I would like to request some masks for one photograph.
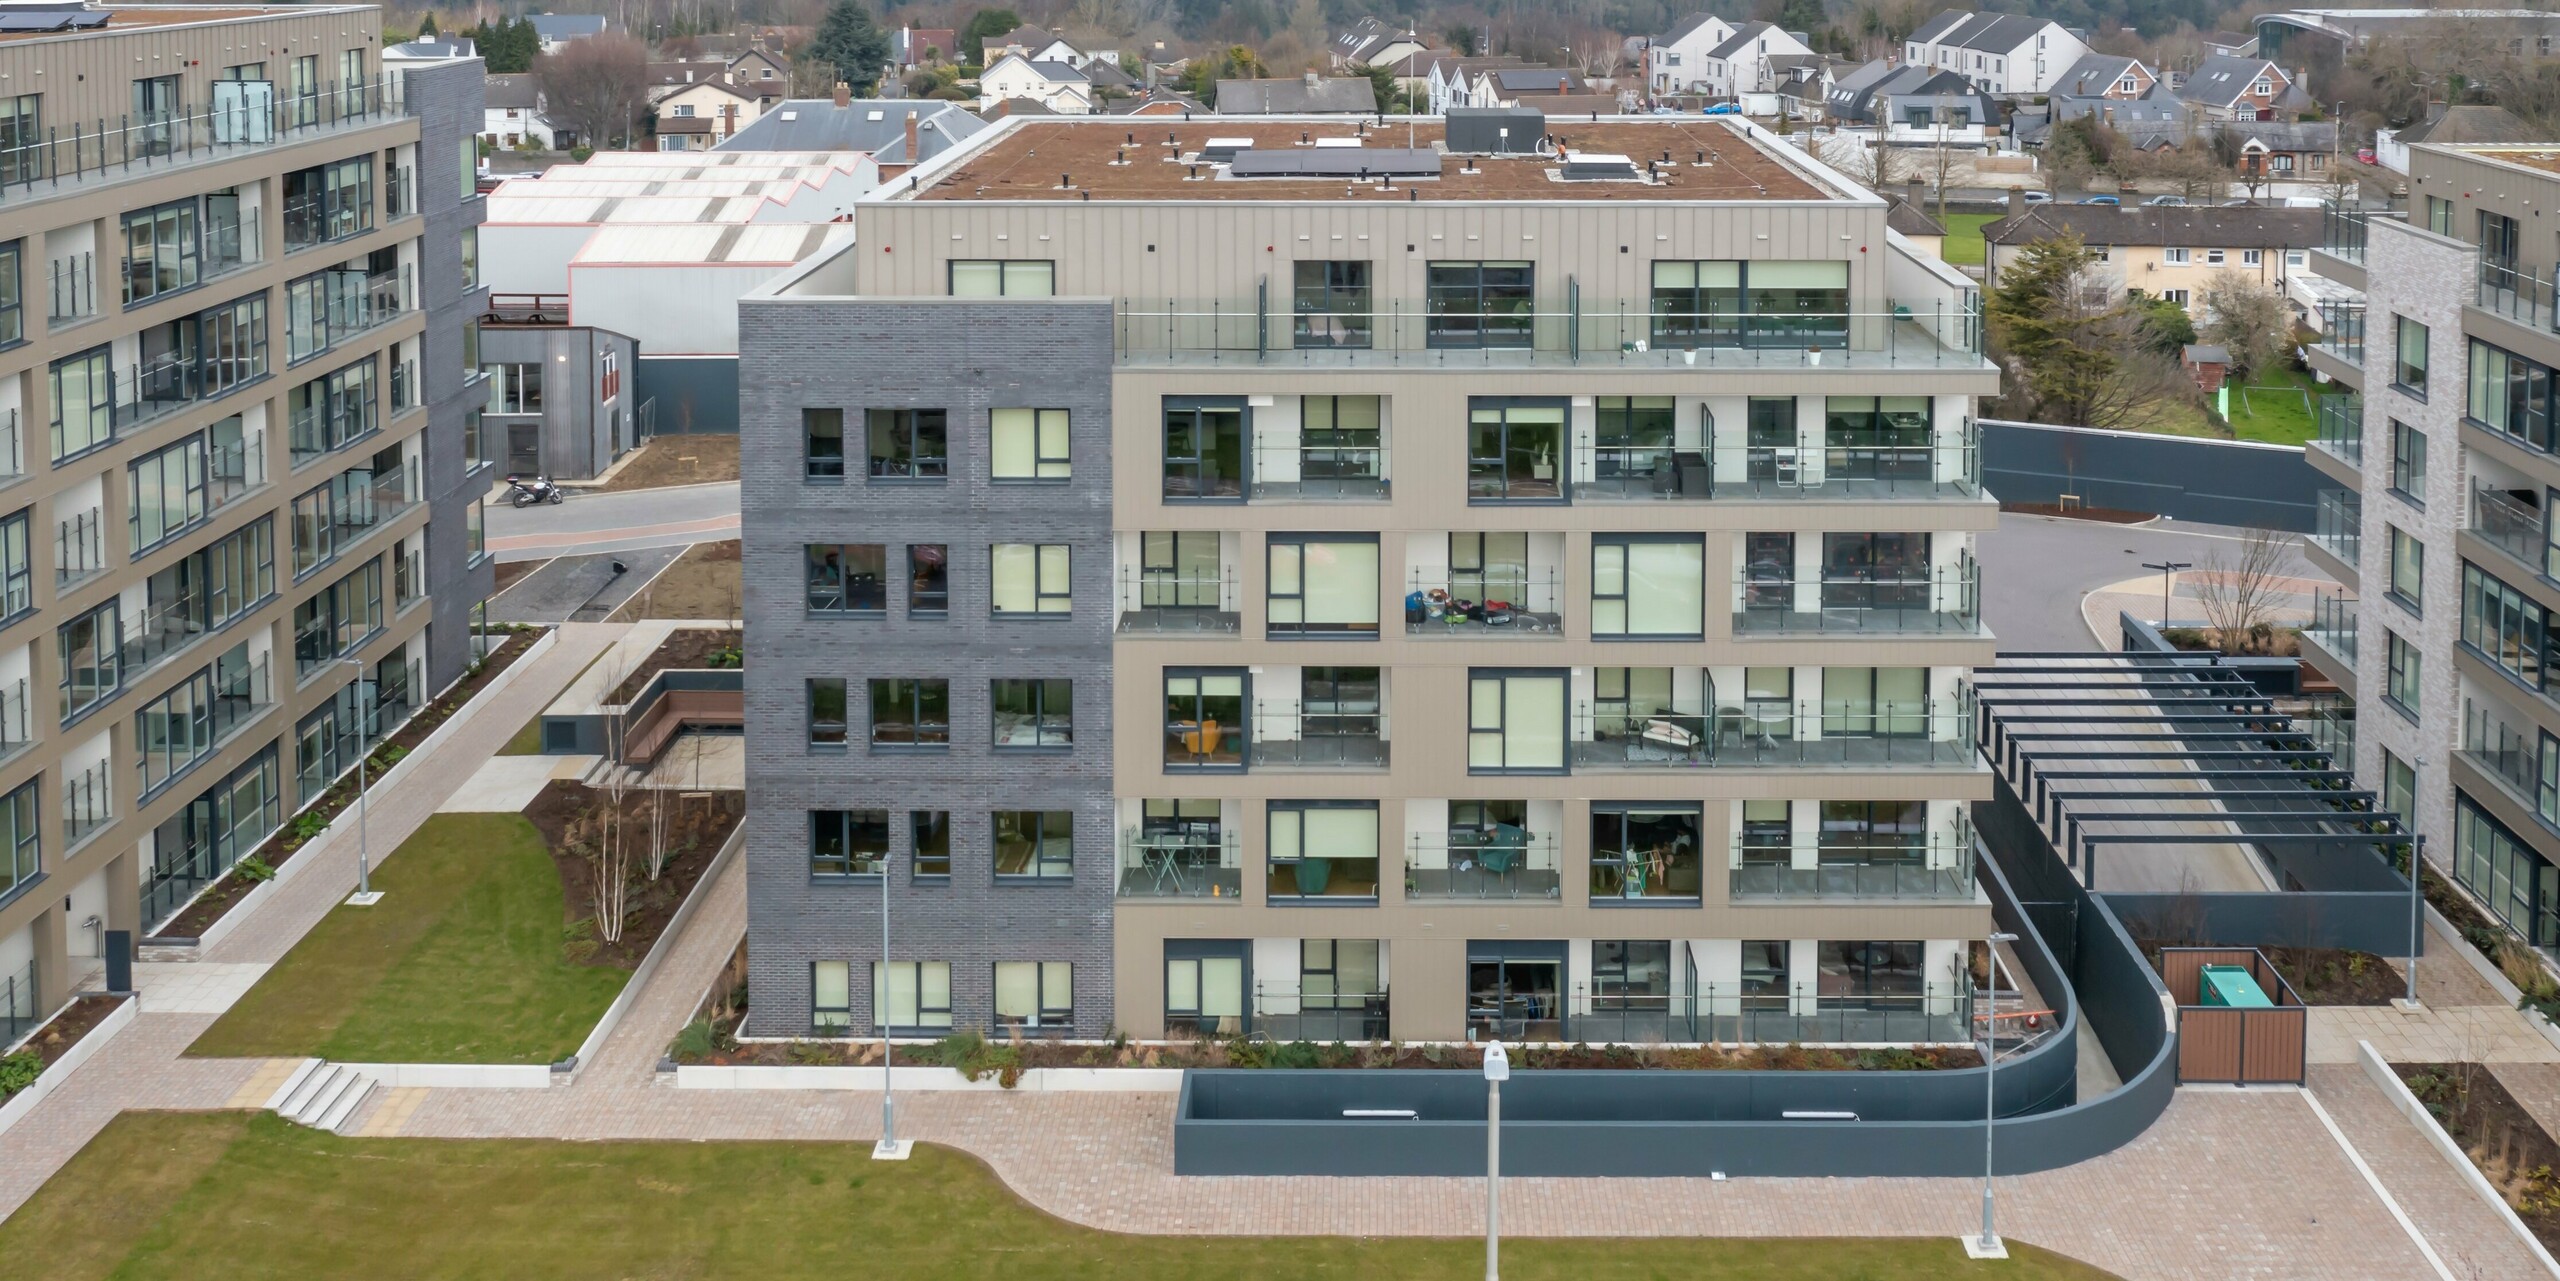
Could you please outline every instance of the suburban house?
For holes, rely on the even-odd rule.
[[[2239,170],[2248,177],[2277,182],[2299,180],[2326,181],[2339,147],[2337,124],[2331,121],[2277,121],[2232,121],[2219,126],[2221,131],[2239,141]]]
[[[661,150],[703,150],[731,137],[761,115],[758,100],[748,92],[720,80],[707,80],[679,87],[656,101],[657,125]],[[667,145],[670,138],[686,139],[682,146]]]
[[[1375,114],[1378,110],[1373,83],[1366,77],[1323,77],[1311,72],[1301,77],[1215,81],[1212,108],[1222,115],[1316,114]]]
[[[1493,105],[1475,101],[1477,84],[1484,71],[1505,68],[1523,68],[1537,65],[1513,55],[1470,57],[1449,54],[1440,57],[1429,64],[1424,75],[1427,114],[1445,115],[1450,109]]]
[[[1576,72],[1569,69],[1541,67],[1509,67],[1488,69],[1479,72],[1471,97],[1471,106],[1503,106],[1520,105],[1524,99],[1590,95],[1592,87]]]
[[[1087,115],[1094,111],[1094,87],[1083,71],[1068,62],[1055,60],[1033,61],[1014,51],[996,55],[996,60],[979,78],[981,111],[1007,100],[1027,100],[1056,115]],[[990,52],[997,46],[989,41]]]
[[[384,48],[381,56],[385,62],[438,62],[478,57],[474,39],[466,36],[446,35],[430,35]]]
[[[1767,22],[1748,22],[1703,57],[1694,91],[1709,98],[1731,98],[1741,94],[1775,92],[1779,79],[1771,64],[1772,58],[1785,56],[1810,57],[1813,51],[1796,35]]]
[[[2292,78],[2273,62],[2254,58],[2211,57],[2203,60],[2174,90],[2175,96],[2209,118],[2223,120],[2273,120],[2292,94]]]
[[[884,169],[926,161],[989,126],[959,102],[908,99],[854,100],[846,99],[786,99],[715,148],[722,152],[816,153],[865,152]]]
[[[958,61],[956,31],[950,28],[924,29],[903,26],[891,34],[891,61],[903,72],[938,63],[950,63]]]
[[[1004,53],[1018,54],[1030,62],[1059,62],[1082,69],[1095,62],[1109,63],[1116,69],[1118,62],[1117,50],[1083,49],[1066,39],[1036,26],[1026,24],[1001,36],[986,38],[983,47],[986,62],[991,66],[994,60]]]
[[[728,59],[729,83],[753,93],[760,98],[770,98],[777,101],[787,92],[789,65],[782,57],[766,48],[764,38],[760,36],[753,41],[750,48]]]
[[[529,145],[541,150],[560,150],[577,145],[573,131],[557,129],[542,115],[543,95],[532,73],[490,74],[485,79],[482,140],[493,147],[515,149]]]
[[[2114,287],[2138,290],[2179,303],[2201,319],[2204,291],[2224,272],[2239,272],[2282,291],[2288,271],[2304,265],[2304,255],[2321,240],[2321,210],[2263,206],[2128,207],[2075,204],[2025,205],[2022,195],[2012,192],[2009,214],[1984,226],[1987,286],[1997,288],[2001,273],[2031,243],[2076,234],[2098,257],[2098,270]]]
[[[1652,94],[1686,94],[1699,92],[1697,85],[1704,74],[1705,58],[1734,35],[1733,25],[1713,14],[1697,13],[1684,18],[1667,31],[1649,42],[1645,49],[1645,71]]]
[[[551,53],[570,41],[602,34],[609,30],[609,21],[604,15],[561,15],[546,12],[526,15],[536,32],[540,53]]]
[[[2257,53],[2258,39],[2254,33],[2238,33],[2222,31],[2216,31],[2201,37],[2204,53],[2208,56],[2250,57]]]
[[[1953,71],[1912,64],[1896,66],[1879,59],[1863,65],[1838,78],[1824,97],[1828,118],[1839,125],[1876,127],[1887,144],[1983,146],[2001,119],[1997,103],[1969,79]]]
[[[1989,93],[2003,96],[2048,94],[2063,75],[2092,52],[2082,38],[2050,19],[2019,15],[1950,10],[1937,15],[1912,33],[1905,42],[1906,63],[1956,71]]]
[[[2409,172],[2410,146],[2423,141],[2445,146],[2523,144],[2548,140],[2550,134],[2497,105],[2431,105],[2427,119],[2398,130],[2378,129],[2374,137],[2378,164],[2404,175]]]
[[[2069,67],[2050,89],[2051,95],[2123,101],[2144,98],[2160,82],[2159,75],[2138,59],[2090,53]]]
[[[1410,28],[1399,28],[1374,17],[1364,17],[1331,38],[1328,53],[1334,69],[1343,69],[1356,66],[1379,66],[1395,64],[1427,49],[1426,43]]]

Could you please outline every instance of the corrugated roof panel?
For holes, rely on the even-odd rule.
[[[850,224],[617,224],[600,227],[572,261],[582,265],[716,264],[792,264],[852,237]]]

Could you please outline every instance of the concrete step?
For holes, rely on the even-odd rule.
[[[317,1102],[335,1088],[345,1074],[334,1065],[316,1059],[311,1069],[301,1073],[298,1085],[287,1093],[275,1110],[287,1119],[299,1122],[304,1114]]]
[[[315,1092],[307,1104],[287,1117],[297,1123],[315,1128],[327,1128],[322,1122],[351,1093],[359,1089],[364,1082],[358,1074],[333,1065],[327,1075],[326,1085]]]
[[[323,1059],[304,1059],[265,1104],[266,1109],[282,1112],[285,1105],[306,1082],[325,1065]]]
[[[348,1088],[342,1091],[340,1098],[315,1124],[316,1128],[339,1134],[347,1133],[351,1122],[358,1114],[361,1107],[377,1088],[375,1081],[367,1075],[350,1073],[351,1080]]]

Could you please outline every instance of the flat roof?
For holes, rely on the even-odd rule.
[[[2490,144],[2471,145],[2457,144],[2446,145],[2447,150],[2499,160],[2550,173],[2560,174],[2560,141],[2552,144],[2525,146]]]
[[[1159,118],[1021,118],[945,155],[948,163],[932,166],[912,192],[902,183],[886,189],[890,199],[1025,201],[1113,200],[1174,201],[1338,199],[1354,180],[1328,175],[1236,178],[1203,163],[1176,162],[1199,152],[1212,140],[1251,138],[1257,151],[1341,159],[1343,150],[1315,146],[1318,139],[1357,139],[1383,159],[1408,150],[1435,151],[1445,146],[1445,127],[1439,119],[1369,122],[1356,118],[1236,118],[1169,123]],[[1839,198],[1807,176],[1818,162],[1783,160],[1745,130],[1716,119],[1604,116],[1596,121],[1552,118],[1547,122],[1548,155],[1442,156],[1437,178],[1397,178],[1390,193],[1373,180],[1361,193],[1372,200],[1807,201]],[[1555,150],[1626,155],[1640,169],[1669,157],[1648,180],[1563,181]]]
[[[72,30],[28,31],[0,31],[0,44],[41,39],[90,38],[149,28],[265,18],[287,18],[359,12],[370,6],[325,5],[317,6],[193,6],[152,4],[104,5],[85,7],[85,12],[108,16],[102,25]],[[60,4],[9,6],[10,11],[33,13],[39,11],[84,12],[84,6],[70,0]]]

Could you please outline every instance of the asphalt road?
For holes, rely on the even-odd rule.
[[[608,493],[571,491],[561,504],[516,508],[506,504],[503,485],[486,506],[487,545],[497,561],[541,560],[565,554],[622,551],[730,539],[738,536],[739,485],[729,482]]]
[[[2003,652],[2101,649],[2083,620],[2079,607],[2086,592],[2147,573],[2140,563],[2175,559],[2210,569],[2216,557],[2233,558],[2245,531],[2226,527],[2163,521],[2137,527],[2003,512],[1996,530],[1979,538],[1976,549],[1982,567],[1984,616]],[[2278,573],[2316,577],[2326,577],[2292,551]]]

